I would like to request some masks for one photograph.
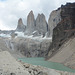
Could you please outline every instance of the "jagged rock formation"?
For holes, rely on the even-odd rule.
[[[34,15],[32,10],[27,17],[27,25],[26,29],[25,34],[31,34],[35,36],[40,36],[41,35],[45,36],[46,32],[47,34],[48,29],[48,25],[45,18],[44,14],[38,14],[38,15],[35,21]]]
[[[23,32],[25,31],[26,27],[23,23],[21,17],[18,21],[18,25],[16,29],[16,31]]]
[[[53,34],[53,30],[61,20],[61,14],[60,16],[61,9],[59,7],[59,9],[52,11],[49,17],[48,22],[48,32],[50,37],[52,37]]]
[[[33,11],[30,11],[30,12],[27,17],[27,25],[25,35],[27,33],[28,34],[32,33],[35,29],[35,20],[34,16]]]
[[[42,14],[38,14],[37,18],[35,20],[34,16],[33,11],[30,11],[30,12],[27,17],[27,26],[24,25],[22,21],[22,18],[19,19],[18,22],[17,28],[15,30],[7,31],[0,31],[0,33],[7,34],[14,34],[15,31],[22,32],[24,32],[25,35],[33,35],[34,37],[39,36],[46,37],[44,36],[51,37],[52,37],[53,31],[53,30],[56,26],[61,20],[61,16],[60,15],[61,10],[59,7],[59,9],[52,12],[49,18],[48,23],[47,22],[45,18],[45,16],[42,12]]]
[[[38,34],[43,34],[45,37],[46,32],[47,34],[48,29],[48,25],[45,18],[44,14],[38,14],[37,18],[36,19],[36,30],[40,33]]]
[[[48,55],[51,57],[51,56],[55,55],[55,54],[62,45],[62,43],[63,45],[65,41],[69,39],[73,36],[74,36],[75,32],[75,3],[67,3],[66,5],[62,5],[60,9],[61,9],[61,13],[60,11],[61,15],[61,20],[54,29],[53,32],[53,37],[51,46],[50,46]]]
[[[52,34],[53,34],[53,29],[56,27],[57,24],[61,21],[61,16],[60,16],[61,9],[60,8],[59,9],[52,12],[49,18],[49,16],[48,25],[46,21],[44,14],[38,14],[37,18],[36,18],[36,21],[34,17],[33,11],[30,12],[29,15],[27,16],[27,28],[26,28],[25,34],[30,34],[30,33],[36,36],[37,36],[41,34],[42,35],[45,36],[47,34],[48,37],[52,37]],[[35,32],[35,34],[32,33]],[[36,35],[35,35],[36,34]]]
[[[50,16],[47,24],[45,17],[46,16],[42,13],[43,14],[38,14],[37,19],[36,17],[36,21],[34,17],[33,11],[30,11],[30,12],[27,17],[27,26],[24,25],[22,21],[22,19],[21,17],[18,21],[18,24],[16,30],[6,31],[0,31],[0,33],[7,34],[14,34],[15,31],[22,32],[24,32],[25,35],[33,35],[35,38],[35,36],[39,36],[46,37],[44,36],[51,37],[52,37],[53,30],[56,26],[59,21],[61,20],[60,13],[61,9],[60,9],[53,11]]]

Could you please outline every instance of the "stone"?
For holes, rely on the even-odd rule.
[[[16,31],[23,32],[24,32],[26,28],[27,27],[23,24],[22,19],[21,17],[18,21],[18,25],[17,26]]]
[[[48,30],[48,25],[45,18],[44,14],[38,14],[37,18],[36,19],[36,30],[40,33],[38,34],[43,34],[45,37],[45,35]]]

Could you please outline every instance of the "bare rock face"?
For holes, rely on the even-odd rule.
[[[48,27],[44,14],[38,14],[37,18],[36,19],[36,30],[40,33],[38,34],[42,34],[45,35],[48,30]]]
[[[29,33],[33,32],[35,29],[35,21],[33,11],[30,11],[30,12],[27,17],[27,25],[26,32]]]
[[[61,9],[60,8],[57,10],[52,11],[49,17],[48,22],[48,31],[50,38],[53,34],[53,30],[61,20],[61,14],[60,16]]]
[[[18,25],[16,30],[19,31],[23,31],[24,32],[26,28],[26,27],[23,23],[21,17],[18,21]]]
[[[61,15],[61,20],[53,30],[53,36],[52,43],[49,49],[49,52],[47,53],[52,53],[48,56],[54,55],[63,44],[68,40],[75,35],[75,3],[67,3],[66,5],[62,5],[61,8],[61,13],[60,11]]]

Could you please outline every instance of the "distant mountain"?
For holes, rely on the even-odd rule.
[[[53,30],[61,20],[61,15],[60,17],[61,13],[60,15],[61,9],[56,10],[52,11],[52,12],[49,17],[48,22],[47,24],[47,22],[44,14],[42,13],[43,14],[38,14],[38,15],[35,20],[34,14],[32,10],[30,11],[27,17],[27,23],[25,26],[23,23],[22,18],[19,18],[18,22],[17,27],[15,30],[7,31],[0,31],[0,33],[7,34],[11,34],[15,32],[23,32],[25,36],[26,35],[31,36],[32,34],[35,38],[37,36],[48,37],[52,37],[53,33]]]

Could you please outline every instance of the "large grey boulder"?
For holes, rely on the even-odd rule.
[[[17,26],[16,31],[23,31],[24,32],[26,28],[26,27],[23,23],[21,17],[18,21],[18,25]]]
[[[46,35],[45,34],[48,30],[48,25],[45,18],[44,14],[38,14],[37,18],[36,19],[36,29],[39,33],[40,34]]]
[[[59,7],[59,9],[52,11],[49,17],[48,22],[48,32],[50,37],[52,37],[53,34],[53,30],[61,20],[61,14],[60,16],[61,9]]]

